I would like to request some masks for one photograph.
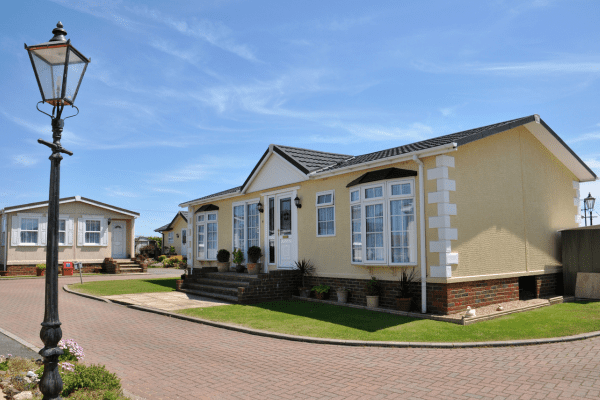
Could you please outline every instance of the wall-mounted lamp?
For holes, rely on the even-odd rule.
[[[301,208],[302,206],[301,201],[300,203],[300,199],[297,195],[294,200],[294,202],[297,208]]]
[[[112,220],[111,218],[108,218],[107,223],[108,221],[108,225],[110,225]]]
[[[257,208],[260,213],[263,213],[264,212],[264,208],[262,203],[259,201],[257,205]]]
[[[180,236],[178,232],[176,235],[176,238],[179,238]]]

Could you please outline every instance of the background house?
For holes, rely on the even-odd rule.
[[[270,145],[242,186],[179,204],[188,209],[189,265],[200,268],[202,261],[214,260],[219,248],[247,250],[252,244],[262,247],[265,255],[263,272],[291,269],[297,259],[312,259],[318,270],[312,282],[352,288],[351,302],[364,302],[363,283],[373,275],[384,283],[381,305],[393,306],[399,272],[406,268],[418,268],[422,281],[416,291],[422,311],[449,313],[519,298],[519,289],[529,291],[535,296],[551,294],[559,287],[562,268],[559,230],[577,226],[579,219],[579,182],[593,181],[597,177],[539,116],[533,115],[364,155],[352,156],[274,145]]]
[[[66,261],[79,262],[83,263],[84,271],[99,271],[105,258],[125,259],[134,256],[134,243],[135,221],[139,213],[79,196],[59,199],[59,263]],[[35,264],[46,264],[47,226],[48,201],[7,207],[0,211],[2,226],[0,234],[0,249],[1,271],[6,275],[35,274]]]
[[[173,246],[177,255],[182,255],[183,257],[187,257],[187,249],[188,251],[187,242],[188,212],[182,211],[178,212],[170,223],[155,230],[155,232],[161,233],[162,239],[163,253],[168,254],[170,247]]]

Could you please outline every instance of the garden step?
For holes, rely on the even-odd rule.
[[[234,296],[216,293],[211,292],[207,292],[199,290],[187,289],[181,289],[180,291],[185,293],[192,294],[198,296],[212,298],[216,299],[223,300],[233,303],[238,303],[238,297]]]
[[[213,279],[201,278],[197,278],[192,282],[195,283],[212,286],[227,287],[235,288],[240,287],[248,287],[251,283],[244,281],[235,281],[231,280]]]
[[[215,293],[237,297],[238,290],[237,287],[233,288],[234,287],[227,287],[207,285],[199,283],[192,283],[183,281],[183,287],[187,289],[197,290],[206,292]]]
[[[125,268],[121,267],[120,269],[121,273],[125,272],[129,273],[134,272],[143,272],[143,270],[141,267],[137,267]]]
[[[121,267],[139,267],[139,264],[134,262],[126,262],[124,263],[119,263],[117,264]]]
[[[257,275],[249,275],[244,273],[226,272],[213,272],[205,274],[205,277],[210,279],[227,280],[233,281],[248,282],[254,281],[259,279]]]

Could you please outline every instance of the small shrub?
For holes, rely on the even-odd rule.
[[[381,289],[381,285],[379,281],[374,277],[370,277],[372,278],[366,283],[365,288],[368,296],[376,296],[380,295]]]
[[[83,349],[72,339],[61,340],[57,343],[59,348],[63,349],[63,355],[59,356],[59,361],[71,361],[75,362],[83,360],[84,356]]]
[[[13,357],[6,360],[2,363],[0,365],[6,364],[7,368],[6,370],[12,375],[18,375],[21,371],[25,371],[32,370],[37,367],[34,361],[19,357]]]
[[[244,263],[245,258],[243,253],[241,249],[235,249],[233,253],[233,262],[237,265],[241,265],[243,261]]]
[[[220,249],[217,254],[217,261],[220,262],[229,262],[230,257],[230,253],[228,250],[224,249]]]
[[[69,397],[70,400],[129,400],[124,396],[122,395],[120,391],[95,390],[81,389],[71,394]]]
[[[36,269],[43,270],[47,269],[46,268],[46,264],[37,264],[36,267]]]
[[[330,286],[323,284],[319,285],[312,288],[312,291],[314,291],[317,293],[328,293],[330,289]]]
[[[167,257],[166,255],[161,255],[158,257],[158,261],[160,262],[163,262]]]
[[[175,248],[174,246],[170,246],[170,250],[169,248],[170,254],[175,254]]]
[[[121,384],[120,380],[115,374],[108,371],[104,365],[97,365],[93,364],[88,366],[81,364],[75,364],[73,372],[65,372],[62,374],[63,384],[64,384],[62,394],[64,396],[68,396],[72,393],[80,389],[97,390],[102,389],[110,391],[121,391]]]
[[[305,277],[313,275],[315,272],[315,267],[311,262],[310,260],[302,259],[300,262],[296,261],[295,264],[296,269],[299,271],[302,277],[302,287],[306,287],[305,282]]]
[[[260,247],[256,246],[251,246],[248,250],[248,261],[251,263],[257,263],[258,261],[262,256],[262,251]]]

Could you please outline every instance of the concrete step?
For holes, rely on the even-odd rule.
[[[120,269],[121,273],[132,273],[139,272],[139,273],[143,272],[143,269],[141,267],[137,267],[125,268],[121,267]]]
[[[238,303],[238,299],[237,296],[233,296],[216,293],[201,291],[202,290],[185,289],[181,289],[182,292],[199,296],[217,299],[227,301],[233,303]]]
[[[183,287],[187,289],[200,291],[219,294],[237,297],[238,290],[237,287],[228,287],[207,285],[203,284],[184,281]]]
[[[205,274],[205,279],[225,280],[232,281],[247,282],[251,282],[259,279],[257,275],[249,275],[245,273],[225,272],[214,272]]]
[[[219,279],[197,278],[192,278],[191,283],[206,285],[212,286],[225,287],[234,288],[243,287],[247,287],[251,284],[246,281],[241,281],[231,280]]]
[[[137,263],[131,262],[128,262],[124,263],[119,263],[117,264],[121,267],[137,267],[141,266]]]

